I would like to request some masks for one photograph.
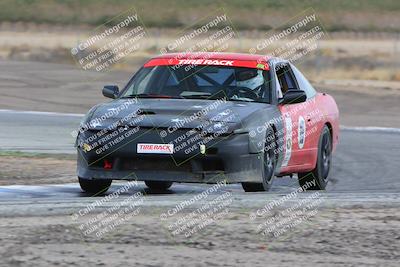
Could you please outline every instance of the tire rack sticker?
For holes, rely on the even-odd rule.
[[[304,118],[301,116],[299,116],[298,127],[298,145],[299,149],[302,149],[304,147],[306,135],[306,126]]]
[[[282,164],[282,166],[287,166],[289,161],[291,157],[292,147],[292,121],[290,116],[287,112],[285,115],[285,132],[286,136],[285,153],[284,158]]]

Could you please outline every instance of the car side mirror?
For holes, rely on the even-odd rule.
[[[102,91],[103,96],[114,99],[118,96],[119,92],[119,90],[118,86],[114,85],[105,85]]]
[[[279,99],[279,103],[282,104],[290,104],[301,103],[306,101],[307,97],[305,92],[301,90],[289,90],[284,94],[283,98]]]

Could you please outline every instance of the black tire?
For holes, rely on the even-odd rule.
[[[273,181],[277,158],[274,151],[275,151],[276,145],[275,134],[273,130],[269,129],[266,135],[266,140],[262,158],[261,158],[263,166],[262,175],[262,183],[253,183],[245,182],[241,183],[243,188],[245,192],[251,192],[268,191],[271,187]]]
[[[328,177],[332,162],[332,139],[331,134],[329,128],[325,125],[320,136],[319,140],[318,149],[318,153],[316,167],[312,171],[304,173],[298,173],[299,185],[304,188],[307,187],[306,190],[323,190],[326,188],[328,181]],[[315,186],[311,185],[313,184],[315,179]]]
[[[103,180],[97,179],[91,180],[87,179],[83,179],[79,177],[79,182],[81,189],[85,192],[98,195],[103,194],[108,190],[112,183],[112,180]]]
[[[146,186],[153,190],[162,191],[169,189],[172,186],[173,182],[165,181],[145,181]]]

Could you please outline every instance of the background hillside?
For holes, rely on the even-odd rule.
[[[119,13],[130,8],[135,7],[147,27],[178,28],[192,25],[198,19],[205,16],[211,11],[223,6],[238,30],[265,30],[274,28],[306,9],[312,7],[316,12],[324,24],[327,31],[357,31],[368,32],[372,31],[389,32],[400,32],[400,17],[397,13],[400,9],[400,1],[396,0],[337,0],[333,1],[319,0],[308,0],[304,1],[288,0],[277,1],[273,0],[231,0],[227,1],[205,0],[171,0],[167,1],[159,0],[116,0],[112,1],[102,0],[1,0],[0,5],[0,22],[23,22],[46,23],[64,25],[100,25]]]

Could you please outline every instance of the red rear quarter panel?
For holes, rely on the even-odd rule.
[[[318,93],[316,97],[316,107],[320,112],[323,116],[321,122],[324,122],[321,126],[321,131],[323,126],[326,122],[330,127],[332,136],[333,147],[333,151],[335,151],[339,140],[339,111],[336,103],[333,97],[325,93]]]

